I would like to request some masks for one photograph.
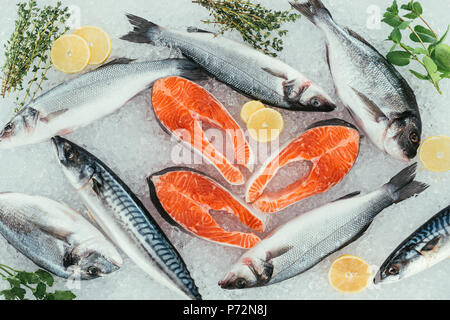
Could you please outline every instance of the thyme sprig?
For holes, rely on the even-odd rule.
[[[443,36],[439,37],[423,16],[423,9],[421,4],[417,1],[412,0],[403,5],[399,8],[396,0],[394,0],[393,5],[387,8],[382,21],[394,28],[387,40],[395,42],[386,58],[393,64],[400,66],[404,66],[409,65],[412,60],[417,62],[425,69],[426,75],[411,69],[409,70],[413,75],[422,80],[430,81],[441,95],[442,93],[438,82],[446,78],[450,78],[450,46],[444,43],[449,31],[449,26]],[[419,46],[415,48],[404,42],[402,31],[409,30],[409,39]],[[412,22],[419,23],[412,28]],[[403,15],[400,13],[400,9],[404,10]],[[402,50],[396,50],[399,46]]]
[[[201,21],[207,24],[219,25],[220,28],[217,34],[222,34],[229,30],[235,30],[240,33],[244,41],[248,43],[256,49],[260,50],[269,55],[274,56],[283,49],[283,41],[281,38],[287,34],[287,30],[281,29],[282,24],[288,22],[293,22],[298,19],[300,15],[289,10],[285,11],[276,11],[251,2],[247,0],[195,0],[193,2],[207,9],[210,13],[211,19]]]
[[[0,279],[7,281],[11,288],[0,291],[0,297],[2,296],[7,300],[24,300],[28,290],[37,300],[72,300],[77,297],[70,291],[63,291],[57,290],[53,292],[48,292],[48,288],[53,286],[54,282],[53,276],[49,273],[40,269],[35,272],[29,272],[16,270],[4,264],[0,264]]]
[[[51,62],[49,56],[49,51],[53,42],[69,29],[65,24],[70,16],[67,7],[62,7],[61,2],[57,2],[56,6],[46,6],[42,9],[38,7],[36,0],[29,0],[28,2],[18,3],[18,15],[15,25],[15,30],[5,46],[5,54],[6,60],[2,70],[2,75],[1,96],[5,97],[12,92],[26,90],[23,97],[16,96],[17,107],[16,111],[33,99],[42,88],[42,83],[47,79],[46,75],[51,66]],[[31,78],[26,82],[26,77],[31,74]]]

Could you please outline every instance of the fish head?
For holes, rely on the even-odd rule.
[[[57,158],[65,174],[69,180],[76,189],[81,189],[89,183],[95,172],[95,167],[91,163],[90,158],[86,151],[66,139],[57,136],[52,138],[52,142],[56,153]]]
[[[120,269],[122,264],[122,260],[120,256],[117,252],[114,256],[105,255],[97,251],[86,251],[79,259],[77,265],[80,275],[82,279],[93,279],[110,274],[111,273]]]
[[[285,100],[289,102],[293,110],[317,112],[332,112],[336,107],[331,98],[317,85],[310,81],[305,81],[299,78],[299,79],[288,80],[283,82],[283,87]]]
[[[421,140],[421,133],[422,131],[420,118],[413,115],[406,115],[404,116],[398,117],[393,120],[387,129],[384,143],[386,152],[395,158],[403,161],[408,162],[416,156]]]
[[[390,283],[398,281],[417,273],[421,271],[427,267],[418,260],[424,260],[422,255],[417,251],[413,248],[406,247],[406,248],[396,252],[383,263],[373,280],[375,284],[384,283]]]
[[[271,279],[273,268],[272,264],[261,259],[257,258],[244,257],[239,260],[218,284],[224,289],[242,289],[263,286]]]
[[[13,116],[11,120],[5,125],[0,133],[0,148],[10,148],[26,144],[28,138],[34,131],[37,125],[37,122],[39,118],[39,112],[31,107],[26,107]]]

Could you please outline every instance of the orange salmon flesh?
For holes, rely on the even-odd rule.
[[[148,179],[151,197],[153,202],[162,216],[171,220],[186,230],[201,238],[222,244],[248,249],[260,242],[260,238],[255,234],[235,231],[226,231],[220,227],[210,214],[210,210],[226,212],[234,215],[245,225],[258,232],[262,232],[264,228],[263,221],[252,213],[249,209],[235,198],[221,186],[210,178],[190,169],[170,168],[152,175]]]
[[[246,201],[262,212],[271,213],[279,211],[301,200],[316,194],[323,193],[341,181],[347,174],[353,166],[357,158],[359,150],[360,135],[355,128],[342,125],[322,125],[308,130],[288,144],[279,154],[273,157],[251,178],[246,191]],[[279,169],[293,162],[305,160],[310,161],[312,165],[307,175],[280,190],[273,193],[264,190],[277,173]]]
[[[188,80],[178,77],[170,77],[156,81],[153,87],[152,100],[155,115],[164,127],[182,141],[198,152],[218,169],[221,174],[230,184],[237,185],[244,184],[244,176],[236,164],[248,167],[252,157],[250,148],[244,137],[243,131],[230,115],[222,104],[207,91],[200,86]],[[202,122],[226,132],[233,145],[234,151],[234,161],[227,159],[223,153],[215,148],[208,139],[202,127]]]

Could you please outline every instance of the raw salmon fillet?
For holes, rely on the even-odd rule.
[[[241,222],[255,231],[262,232],[265,226],[262,218],[253,214],[250,210],[215,181],[197,171],[188,168],[174,167],[152,174],[148,179],[151,200],[160,213],[168,222],[192,233],[201,238],[218,243],[247,249],[253,247],[261,240],[256,234],[235,231],[229,232],[220,227],[210,214],[211,210],[235,215]]]
[[[359,152],[360,135],[354,126],[338,118],[318,122],[309,127],[303,134],[291,142],[279,153],[271,157],[265,164],[250,180],[246,192],[246,201],[250,203],[256,208],[263,212],[270,213],[279,211],[303,199],[316,194],[325,192],[342,180],[354,165]],[[312,165],[308,173],[303,177],[281,190],[274,192],[265,192],[265,188],[274,177],[279,169],[293,162],[305,160],[310,161]]]
[[[239,185],[244,184],[244,176],[236,164],[248,167],[251,161],[252,154],[242,130],[220,102],[207,91],[195,83],[180,77],[170,77],[158,80],[153,86],[152,101],[156,116],[166,130],[198,152],[216,167],[222,175],[230,184]],[[232,142],[234,151],[234,162],[230,161],[221,151],[217,150],[207,138],[202,126],[202,122],[211,126],[225,131]]]

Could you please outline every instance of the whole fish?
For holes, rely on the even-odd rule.
[[[57,157],[66,176],[72,185],[76,189],[88,208],[93,218],[109,238],[142,269],[156,281],[174,291],[185,296],[195,299],[201,299],[199,292],[182,258],[144,206],[128,187],[103,163],[94,156],[82,148],[67,140],[60,137],[53,137],[52,141],[56,151]]]
[[[435,215],[414,232],[395,249],[382,265],[374,279],[374,284],[393,282],[409,277],[422,271],[450,257],[450,205]]]
[[[185,32],[169,30],[137,16],[128,14],[129,22],[134,26],[134,30],[121,38],[128,41],[138,43],[147,43],[155,45],[161,45],[177,48],[187,57],[200,65],[216,78],[248,96],[255,98],[273,106],[299,111],[329,112],[335,109],[335,105],[327,94],[316,84],[308,79],[295,69],[278,59],[271,57],[240,43],[197,28],[191,27]]]
[[[334,22],[330,13],[320,0],[310,0],[306,3],[292,3],[290,4],[323,31],[326,39],[327,57],[329,67],[339,96],[359,126],[379,149],[399,160],[408,161],[416,156],[421,139],[422,125],[418,106],[414,92],[398,71],[370,44],[362,37],[348,28],[344,28]]]
[[[80,214],[64,204],[42,197],[16,193],[0,193],[0,232],[9,243],[40,267],[60,277],[67,278],[79,278],[83,280],[87,280],[106,275],[119,269],[122,264],[122,258],[113,245],[104,237],[102,233],[93,226]]]
[[[340,249],[359,238],[367,229],[375,217],[384,209],[395,203],[402,201],[425,190],[428,186],[422,183],[414,181],[416,164],[403,170],[382,187],[371,193],[361,196],[357,196],[360,192],[354,193],[297,217],[291,220],[277,229],[258,244],[243,255],[219,284],[223,289],[239,289],[273,284],[288,279],[306,271],[314,266],[330,254]]]
[[[121,58],[113,61],[91,72],[84,74],[77,78],[61,84],[41,95],[17,113],[5,127],[0,134],[0,148],[8,148],[45,141],[56,135],[64,135],[116,111],[129,100],[145,89],[151,87],[152,83],[161,78],[178,75],[193,79],[199,79],[205,76],[195,63],[180,59],[171,59],[167,60],[135,63],[129,63],[133,60]]]

